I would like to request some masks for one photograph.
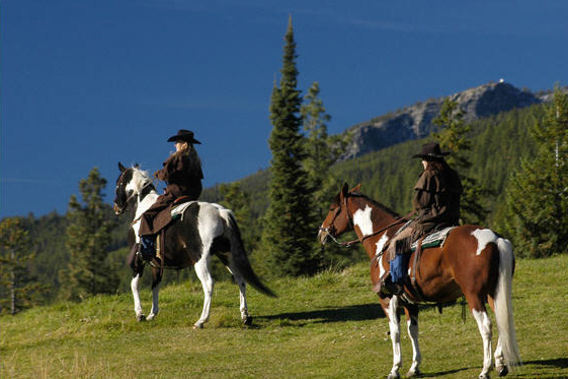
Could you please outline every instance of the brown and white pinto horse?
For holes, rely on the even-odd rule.
[[[414,284],[407,278],[404,288],[404,294],[400,296],[379,296],[382,309],[388,318],[393,349],[393,367],[387,378],[397,378],[402,364],[398,307],[404,308],[408,330],[413,349],[413,361],[407,376],[418,376],[421,357],[418,341],[418,304],[427,302],[442,304],[454,301],[464,295],[479,328],[483,341],[483,367],[480,377],[487,378],[492,365],[491,347],[492,327],[485,305],[486,299],[495,313],[499,336],[494,356],[496,368],[501,377],[508,373],[507,365],[520,365],[520,356],[515,333],[512,310],[512,277],[514,266],[514,258],[510,242],[498,236],[491,230],[471,225],[465,225],[453,228],[442,247],[423,250],[417,265]],[[396,222],[400,219],[394,212],[358,192],[359,186],[349,191],[346,183],[329,208],[329,212],[320,228],[319,239],[323,245],[329,237],[334,239],[346,231],[353,229],[371,259],[371,282],[376,286],[384,273],[389,270],[389,264],[382,251],[401,224]],[[409,260],[409,274],[413,268],[414,252]],[[392,223],[399,226],[389,227]]]

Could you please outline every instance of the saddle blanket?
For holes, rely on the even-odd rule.
[[[455,226],[451,226],[438,231],[428,235],[423,239],[422,244],[422,249],[434,247],[442,246],[450,231],[455,228]],[[411,251],[415,251],[419,241],[415,241],[411,246]]]
[[[389,261],[392,280],[394,282],[402,285],[407,274],[407,269],[410,257],[410,254],[397,254],[393,260]],[[452,226],[430,234],[425,237],[422,242],[422,249],[442,246],[450,231],[456,227]],[[418,244],[418,240],[411,245],[411,251],[414,252]]]
[[[171,214],[172,220],[176,220],[182,217],[183,214],[186,209],[192,204],[196,203],[198,201],[190,201],[179,204],[171,209]]]

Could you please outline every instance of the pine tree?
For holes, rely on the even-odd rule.
[[[337,193],[342,183],[338,177],[330,170],[344,152],[348,142],[346,135],[329,136],[326,124],[331,120],[331,116],[327,114],[323,102],[319,96],[320,92],[319,83],[314,82],[304,97],[304,102],[300,109],[303,126],[306,136],[304,140],[306,156],[304,160],[304,167],[308,176],[308,186],[312,193],[315,206],[313,215],[314,221],[313,230],[317,230],[327,213],[328,208],[331,201]],[[346,261],[345,254],[350,255],[351,251],[330,245],[321,253],[322,264],[326,267],[337,266],[341,267]]]
[[[28,263],[33,260],[35,256],[31,251],[31,242],[28,233],[24,228],[22,220],[18,218],[5,218],[0,224],[0,286],[2,287],[0,303],[0,311],[5,308],[9,308],[12,315],[23,309],[31,307],[37,302],[37,298],[41,293],[45,291],[45,286],[37,282],[30,274],[28,270]]]
[[[251,203],[249,194],[243,191],[239,182],[235,182],[228,184],[221,184],[219,188],[220,195],[223,197],[222,205],[232,210],[236,219],[247,251],[253,251],[258,246],[259,237],[256,232],[257,229],[255,220],[253,218],[251,210]]]
[[[491,191],[485,188],[474,178],[466,174],[468,169],[471,168],[472,164],[468,156],[471,150],[471,141],[468,137],[472,127],[464,122],[464,114],[456,102],[446,98],[441,108],[439,115],[433,120],[433,124],[440,128],[439,132],[433,134],[435,140],[439,143],[441,148],[452,153],[447,159],[448,164],[458,172],[462,181],[463,191],[461,198],[461,221],[465,224],[485,224],[489,211],[483,203],[488,196],[492,195]]]
[[[311,229],[314,223],[312,217],[314,207],[303,162],[306,157],[301,129],[301,118],[299,114],[301,102],[300,92],[297,88],[296,47],[291,18],[290,18],[286,34],[280,88],[275,83],[272,93],[270,109],[270,117],[273,128],[268,142],[272,152],[271,170],[272,176],[269,192],[270,204],[265,216],[263,235],[263,246],[269,253],[268,260],[274,272],[281,275],[297,275],[316,273],[320,266],[319,251],[315,249],[316,230]]]
[[[116,290],[118,283],[116,273],[111,271],[110,267],[106,260],[111,239],[111,230],[115,224],[105,216],[105,205],[103,201],[103,191],[106,185],[106,180],[101,177],[97,168],[93,168],[90,172],[88,178],[80,180],[79,187],[83,204],[79,202],[74,194],[70,198],[68,215],[69,225],[66,231],[66,246],[71,256],[67,270],[61,272],[61,286],[60,294],[62,298],[73,300],[82,300],[87,297],[101,293],[111,293]]]
[[[511,236],[520,255],[527,255],[533,257],[543,257],[566,252],[568,243],[568,95],[556,87],[552,103],[548,106],[544,122],[536,123],[530,132],[538,145],[535,157],[523,160],[520,169],[513,174],[506,192],[507,218],[507,231]]]
[[[337,194],[337,189],[343,183],[338,183],[338,179],[335,178],[330,168],[338,159],[344,151],[347,144],[346,137],[340,136],[329,136],[326,123],[331,120],[331,116],[327,113],[322,101],[319,97],[320,90],[318,82],[314,82],[310,88],[304,98],[304,103],[301,107],[300,112],[302,116],[303,127],[306,133],[305,144],[306,157],[304,160],[304,167],[308,175],[308,185],[314,193],[315,201],[319,208],[317,213],[318,219],[324,216],[321,209],[326,208],[333,195]]]

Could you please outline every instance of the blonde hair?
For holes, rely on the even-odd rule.
[[[188,155],[191,166],[191,171],[194,172],[201,172],[201,161],[198,155],[196,150],[192,144],[186,142],[185,145],[188,146],[181,151],[183,151]]]

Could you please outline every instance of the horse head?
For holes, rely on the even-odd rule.
[[[124,167],[119,161],[118,165],[120,172],[120,174],[116,182],[114,205],[113,208],[117,215],[121,214],[128,208],[130,201],[136,198],[139,198],[142,192],[146,188],[153,188],[153,183],[147,172],[142,170],[136,165],[130,168]]]
[[[321,244],[324,245],[329,237],[335,238],[352,228],[352,223],[349,215],[349,211],[347,205],[347,199],[351,192],[359,191],[360,187],[360,184],[350,190],[347,183],[344,183],[339,193],[335,197],[331,204],[327,215],[319,229],[318,238]]]

